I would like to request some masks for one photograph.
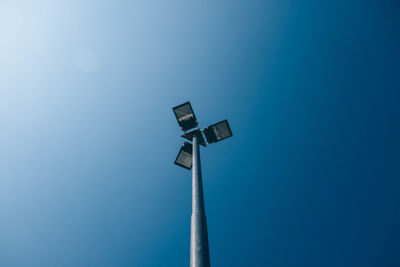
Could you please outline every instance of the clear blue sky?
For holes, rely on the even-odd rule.
[[[188,266],[191,204],[191,173],[173,164],[182,140],[171,108],[190,99],[202,127],[226,118],[230,121],[234,137],[201,150],[212,266],[337,267],[400,266],[400,48],[400,6],[398,1],[296,1],[292,0],[250,1],[143,1],[35,1],[1,0],[0,8],[0,267],[167,266]]]

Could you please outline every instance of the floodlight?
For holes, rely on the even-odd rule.
[[[180,105],[173,108],[174,113],[178,121],[178,123],[184,132],[185,131],[190,130],[198,125],[198,123],[192,108],[190,102],[186,102],[186,103]]]
[[[189,142],[184,142],[183,145],[180,150],[175,161],[175,164],[189,170],[192,168],[192,144],[188,143]]]
[[[229,125],[227,120],[223,120],[223,121],[217,123],[203,129],[203,131],[209,144],[213,143],[218,142],[232,136],[232,132]]]

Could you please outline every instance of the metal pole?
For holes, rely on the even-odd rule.
[[[210,265],[208,238],[206,218],[204,204],[203,189],[201,169],[200,158],[200,150],[198,141],[197,136],[193,136],[193,158],[192,181],[192,205],[191,228],[190,260],[190,267],[209,267]]]

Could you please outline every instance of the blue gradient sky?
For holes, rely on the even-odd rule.
[[[235,137],[202,150],[203,172],[212,266],[363,266],[399,266],[400,236],[400,119],[400,6],[398,1],[294,1],[290,0],[252,1],[35,1],[1,0],[0,8],[0,266],[188,266],[191,204],[191,177],[189,172],[172,164],[182,141],[171,107],[190,100],[202,127],[228,117]]]

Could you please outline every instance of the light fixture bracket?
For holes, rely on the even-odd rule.
[[[200,145],[201,145],[205,147],[206,145],[206,143],[202,133],[200,129],[198,128],[195,129],[190,131],[189,131],[183,134],[182,137],[190,141],[193,141],[193,137],[196,136],[197,136]]]

